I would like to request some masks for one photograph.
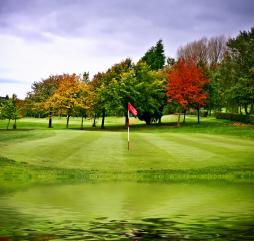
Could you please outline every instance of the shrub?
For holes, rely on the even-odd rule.
[[[241,122],[246,123],[254,123],[254,116],[242,115],[243,114],[230,113],[226,113],[218,112],[214,114],[217,119],[224,119],[228,120]]]

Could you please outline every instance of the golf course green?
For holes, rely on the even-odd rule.
[[[240,125],[211,118],[207,118],[199,125],[195,123],[196,120],[192,117],[187,118],[187,123],[176,129],[173,116],[167,116],[164,120],[164,124],[147,126],[136,120],[132,119],[130,151],[127,147],[127,131],[123,126],[123,118],[109,118],[105,130],[90,127],[91,121],[87,121],[84,131],[79,129],[79,118],[72,120],[73,124],[69,130],[64,128],[65,119],[55,120],[54,129],[47,129],[47,119],[20,119],[20,129],[15,131],[1,129],[0,133],[1,165],[5,167],[5,174],[1,177],[11,175],[17,169],[25,171],[17,173],[26,173],[30,171],[31,174],[42,171],[44,177],[48,173],[66,174],[71,173],[71,177],[80,178],[89,173],[89,178],[96,179],[131,179],[135,180],[140,178],[149,181],[173,179],[225,179],[233,181],[252,181],[253,177],[254,135],[253,125]],[[0,127],[4,128],[3,120]]]

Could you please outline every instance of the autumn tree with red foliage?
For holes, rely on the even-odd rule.
[[[204,105],[208,95],[204,90],[204,86],[208,83],[208,79],[204,77],[203,70],[199,67],[197,67],[193,60],[186,60],[181,58],[172,68],[168,75],[168,79],[167,92],[168,102],[176,102],[185,112],[189,108],[193,108],[197,109],[198,113],[198,124],[199,122],[199,112],[200,108]],[[179,113],[178,124],[179,125],[180,114]]]

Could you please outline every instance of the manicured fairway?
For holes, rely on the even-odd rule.
[[[254,139],[240,138],[236,136],[207,134],[208,133],[189,133],[164,131],[163,133],[136,131],[131,134],[131,150],[127,151],[127,135],[126,131],[92,131],[70,130],[32,130],[16,132],[1,131],[0,146],[1,151],[0,155],[13,160],[41,166],[65,168],[74,168],[90,170],[104,170],[123,171],[160,169],[187,169],[211,167],[231,167],[252,168],[254,159]]]

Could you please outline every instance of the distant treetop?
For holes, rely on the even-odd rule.
[[[165,63],[165,59],[166,59],[164,52],[164,47],[162,41],[163,40],[159,40],[156,44],[156,45],[150,48],[140,60],[146,62],[151,69],[154,70],[162,69]]]

